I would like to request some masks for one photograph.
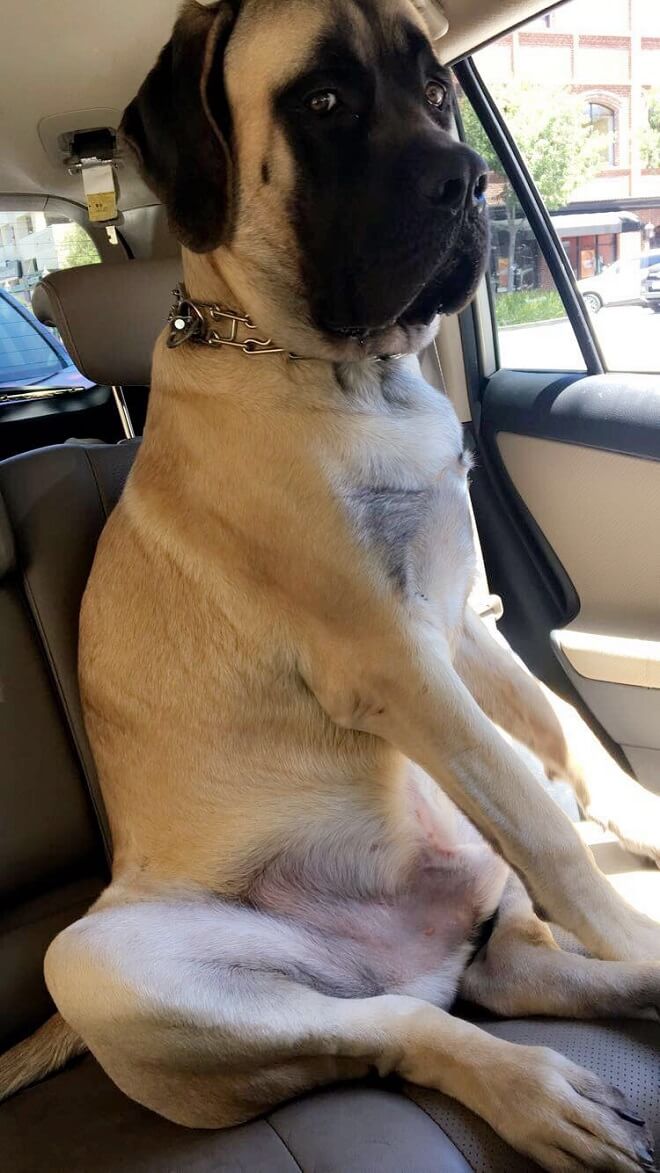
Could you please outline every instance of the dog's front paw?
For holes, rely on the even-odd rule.
[[[660,924],[631,908],[625,915],[625,924],[620,924],[617,932],[610,934],[606,947],[599,956],[606,960],[647,964],[660,964]]]
[[[614,833],[625,848],[635,854],[651,860],[660,868],[660,797],[639,788],[625,805],[616,810],[608,812],[607,821],[607,829]]]
[[[543,1169],[571,1173],[586,1169],[604,1169],[637,1173],[654,1169],[652,1138],[643,1120],[621,1092],[559,1054],[546,1048],[524,1047],[513,1072],[506,1071],[507,1105],[495,1127],[511,1146],[534,1159]]]
[[[626,785],[613,787],[614,793],[599,795],[596,801],[585,806],[585,813],[594,822],[617,837],[622,846],[631,852],[652,861],[660,868],[660,796],[651,793],[621,773]]]

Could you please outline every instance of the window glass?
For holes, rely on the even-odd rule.
[[[585,106],[585,121],[599,138],[600,146],[600,162],[604,165],[615,167],[617,162],[616,151],[616,113],[614,109],[598,102],[588,101]]]
[[[487,195],[491,230],[491,250],[489,275],[493,296],[502,366],[515,369],[583,370],[585,365],[583,356],[548,267],[532,229],[518,202],[514,191],[476,115],[465,96],[459,92],[459,103],[465,138],[485,157],[491,173]],[[537,116],[537,108],[547,96],[546,90],[542,99],[537,87],[525,82],[519,90],[507,84],[498,89],[499,103],[514,137],[539,164],[539,170],[546,169],[548,185],[560,183],[561,179],[550,159],[554,146],[567,166],[571,153],[570,127],[581,124],[581,109],[569,119],[566,109],[552,106],[550,118]]]
[[[76,369],[57,334],[41,325],[31,313],[31,294],[42,277],[55,270],[100,262],[98,251],[85,230],[63,217],[39,212],[17,210],[0,212],[0,396],[10,390],[88,387],[89,383]]]
[[[49,380],[61,372],[66,364],[56,348],[46,336],[46,332],[35,329],[30,320],[30,315],[20,303],[9,295],[0,293],[0,387],[30,386]]]
[[[504,117],[549,210],[587,306],[607,364],[612,370],[660,371],[660,74],[660,0],[572,0],[475,54],[475,63]],[[528,365],[532,352],[538,355],[537,365],[564,365],[551,360],[556,342],[567,330],[558,305],[541,321],[529,321],[532,308],[549,307],[548,280],[535,240],[519,214],[512,192],[490,147],[482,150],[492,169],[490,202],[494,236],[495,299],[502,362],[515,368]],[[473,115],[468,111],[465,128],[481,150],[486,138]]]

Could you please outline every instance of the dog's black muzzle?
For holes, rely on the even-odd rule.
[[[474,293],[485,268],[489,247],[488,220],[485,197],[488,179],[486,163],[474,150],[438,132],[406,141],[403,150],[386,149],[372,155],[351,190],[345,188],[346,214],[336,218],[329,212],[317,236],[309,262],[308,288],[318,291],[312,302],[314,323],[325,332],[341,337],[364,340],[396,325],[411,326],[428,324],[438,311],[452,313],[463,306]]]
[[[478,206],[485,194],[488,180],[487,168],[483,159],[466,144],[452,142],[439,146],[435,144],[427,154],[427,162],[419,182],[420,195],[438,212],[452,215],[463,214]]]

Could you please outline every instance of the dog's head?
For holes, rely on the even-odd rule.
[[[484,270],[489,243],[485,207],[486,165],[472,150],[450,138],[452,81],[434,54],[421,13],[425,0],[224,0],[206,6],[187,0],[167,47],[124,115],[123,134],[137,153],[145,179],[165,203],[174,231],[186,249],[204,254],[254,320],[282,346],[302,354],[338,359],[420,349],[439,310],[452,314],[470,299]]]

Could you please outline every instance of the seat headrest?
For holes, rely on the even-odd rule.
[[[86,378],[102,385],[149,386],[152,352],[157,337],[165,325],[173,300],[172,291],[182,280],[181,259],[168,259],[97,264],[52,273],[41,280],[33,293],[32,306],[36,317],[43,323],[57,328],[75,365]]]

